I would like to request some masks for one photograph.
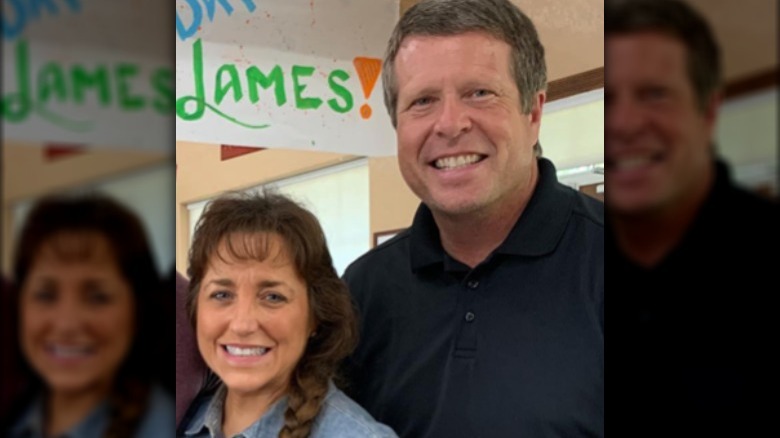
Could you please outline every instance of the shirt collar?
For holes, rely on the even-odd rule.
[[[224,403],[227,391],[225,386],[222,383],[211,398],[208,403],[204,403],[199,407],[197,413],[194,415],[192,425],[184,432],[185,436],[192,436],[198,434],[205,428],[208,430],[211,437],[215,437],[221,430],[222,419]]]
[[[71,429],[58,437],[65,438],[98,437],[102,435],[108,425],[109,415],[109,406],[105,400],[96,407],[80,422]],[[44,437],[44,398],[38,398],[31,406],[22,419],[14,428],[12,434],[13,437]]]
[[[221,383],[219,387],[208,403],[204,403],[198,410],[190,427],[185,430],[185,436],[194,436],[200,434],[204,429],[208,430],[210,437],[214,438],[223,436],[222,429],[224,406],[227,393],[227,387]],[[274,431],[274,437],[282,427],[284,420],[284,415],[287,405],[287,397],[285,396],[276,401],[261,418],[254,422],[246,429],[241,434],[245,436],[260,437],[262,431],[266,431],[270,430]]]
[[[555,168],[552,162],[544,158],[538,158],[539,178],[531,198],[521,216],[503,243],[496,249],[495,253],[536,257],[545,255],[553,251],[562,237],[572,212],[575,195],[574,191],[558,182]],[[411,259],[412,269],[417,269],[444,262],[445,254],[441,244],[439,232],[430,209],[422,203],[416,212],[410,234]]]
[[[43,437],[43,400],[38,397],[33,403],[25,412],[21,418],[11,430],[11,437]]]
[[[619,246],[615,235],[614,228],[608,229],[605,235],[605,244],[609,251],[613,251],[622,257],[616,258],[621,265],[620,269],[626,270],[630,269],[633,274],[656,272],[673,263],[676,258],[684,257],[685,248],[690,246],[695,247],[697,241],[710,240],[716,237],[711,233],[720,233],[722,225],[723,214],[729,215],[733,207],[729,202],[729,194],[734,188],[734,183],[729,169],[725,162],[716,157],[711,165],[714,169],[714,181],[710,190],[695,217],[683,236],[672,250],[660,261],[652,267],[644,267],[634,262]]]

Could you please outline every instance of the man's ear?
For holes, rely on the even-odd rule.
[[[546,91],[542,90],[537,92],[534,97],[533,105],[530,112],[532,124],[539,124],[541,120],[542,113],[543,107],[546,101]]]
[[[719,110],[723,99],[723,95],[721,91],[716,91],[710,96],[703,109],[704,120],[711,137],[714,135],[714,131],[716,124]]]

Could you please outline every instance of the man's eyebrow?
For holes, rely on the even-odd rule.
[[[405,95],[412,99],[427,95],[433,95],[439,93],[435,87],[427,86],[426,87],[417,89],[413,89],[409,92]]]

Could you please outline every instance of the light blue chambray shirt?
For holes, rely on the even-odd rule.
[[[135,436],[139,438],[169,438],[175,436],[175,409],[173,399],[160,388],[154,387],[150,393],[149,403],[144,417]],[[103,402],[90,412],[87,417],[68,431],[58,436],[57,438],[103,438],[110,421],[109,402]],[[24,414],[11,430],[11,438],[45,438],[43,410],[43,399],[38,399]]]
[[[396,434],[388,427],[375,421],[366,411],[337,388],[330,381],[328,391],[310,433],[310,438],[397,438]],[[212,397],[203,401],[184,429],[184,436],[192,438],[225,438],[222,430],[223,408],[227,390],[223,384]],[[287,408],[287,398],[283,397],[272,405],[264,415],[240,433],[229,438],[276,438],[284,425],[284,414]]]

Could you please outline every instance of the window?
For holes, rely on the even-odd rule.
[[[248,189],[247,193],[267,187],[273,188],[299,202],[317,217],[325,233],[328,244],[337,272],[341,275],[349,264],[368,250],[370,245],[369,200],[369,185],[368,162],[365,158],[321,169]],[[196,224],[209,200],[188,205],[190,224],[190,242]]]

